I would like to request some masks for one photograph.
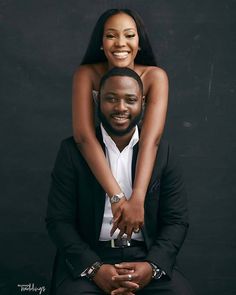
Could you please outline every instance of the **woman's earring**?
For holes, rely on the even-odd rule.
[[[138,50],[141,51],[141,47],[138,47]]]
[[[103,46],[102,47],[101,45],[100,50],[103,50]]]

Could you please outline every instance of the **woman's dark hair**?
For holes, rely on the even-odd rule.
[[[135,58],[135,63],[144,65],[155,66],[157,65],[149,39],[145,27],[141,18],[138,13],[129,9],[109,9],[102,14],[98,20],[95,26],[93,31],[85,54],[80,65],[97,63],[102,62],[106,62],[107,60],[103,50],[101,50],[104,28],[104,26],[109,17],[120,13],[124,13],[132,17],[136,24],[137,29],[139,37],[139,45],[141,49],[138,52]]]

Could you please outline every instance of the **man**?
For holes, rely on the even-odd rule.
[[[60,148],[52,175],[52,182],[48,201],[47,224],[48,232],[58,249],[54,267],[53,284],[54,291],[57,295],[78,294],[123,294],[130,295],[135,293],[142,294],[176,294],[183,295],[192,294],[191,289],[185,279],[175,267],[176,256],[185,238],[188,226],[186,200],[186,195],[181,174],[172,151],[167,142],[161,141],[155,165],[145,200],[145,222],[141,230],[136,229],[130,241],[125,234],[121,237],[118,229],[111,238],[112,222],[111,202],[124,202],[124,195],[115,195],[109,199],[93,175],[77,148],[72,137],[63,141]],[[137,125],[142,116],[143,108],[143,86],[140,78],[133,70],[126,68],[112,68],[102,79],[100,84],[98,113],[102,124],[97,130],[97,137],[103,148],[113,174],[125,193],[127,199],[131,193],[138,147],[139,133]]]

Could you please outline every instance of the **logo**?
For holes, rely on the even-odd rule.
[[[20,288],[21,293],[22,292],[32,292],[36,293],[40,295],[44,293],[46,291],[46,287],[44,286],[37,287],[34,283],[29,283],[27,284],[18,284],[17,287]]]

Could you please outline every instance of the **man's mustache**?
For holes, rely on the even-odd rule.
[[[126,117],[130,119],[131,117],[130,113],[126,112],[113,112],[109,115],[112,116],[117,116]]]

